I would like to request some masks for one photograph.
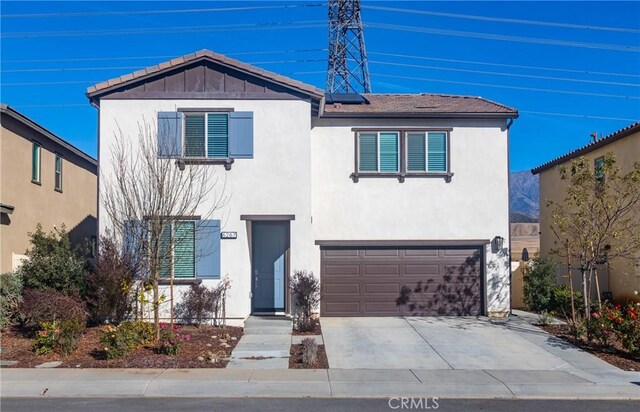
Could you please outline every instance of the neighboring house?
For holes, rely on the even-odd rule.
[[[212,237],[198,232],[198,225],[180,230],[189,240],[188,263],[174,268],[181,284],[201,281],[210,286],[227,273],[232,281],[227,311],[228,318],[241,321],[250,314],[290,313],[288,275],[299,268],[313,271],[322,281],[320,316],[471,315],[506,315],[510,308],[509,279],[508,130],[518,111],[478,97],[420,94],[325,95],[320,89],[205,50],[90,87],[87,96],[99,111],[99,162],[102,175],[111,174],[110,148],[119,129],[135,144],[140,123],[150,120],[153,128],[160,124],[160,137],[176,143],[181,161],[207,163],[224,179],[229,202],[201,227],[214,228]],[[110,225],[101,209],[99,223],[101,234]],[[205,249],[214,250],[204,258],[196,258]]]
[[[567,182],[561,180],[557,166],[569,166],[574,159],[583,156],[587,157],[595,167],[602,161],[605,154],[611,152],[616,157],[617,165],[623,174],[631,171],[635,162],[640,161],[640,121],[588,144],[533,169],[531,173],[539,175],[540,199],[540,240],[541,254],[546,256],[555,245],[556,239],[550,228],[550,218],[546,202],[547,198],[560,203],[566,195]],[[600,269],[600,290],[604,292],[612,292],[614,300],[621,302],[634,298],[634,290],[640,290],[640,250],[637,260],[620,259],[611,261]],[[579,274],[574,274],[575,284],[579,284]],[[562,273],[567,271],[561,268]]]
[[[7,105],[0,104],[1,133],[0,154],[0,273],[15,270],[20,264],[26,251],[30,246],[28,233],[35,231],[38,222],[46,232],[65,225],[73,243],[95,240],[97,232],[96,212],[97,208],[97,161],[93,158]]]

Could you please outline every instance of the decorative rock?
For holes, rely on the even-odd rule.
[[[196,359],[201,362],[205,360],[204,357],[200,356]]]
[[[0,360],[0,366],[12,366],[17,364],[18,362],[19,361],[5,360]]]
[[[212,347],[212,344],[211,343],[207,343],[206,346],[208,347]]]
[[[80,368],[81,366],[82,365],[78,364],[74,366],[77,368]]]
[[[230,346],[230,345],[226,343],[222,343],[221,346],[225,348],[229,348]]]
[[[62,365],[63,362],[59,361],[54,361],[50,362],[46,362],[42,364],[35,366],[35,368],[55,368],[61,365]]]
[[[237,337],[233,336],[235,337],[231,337],[231,340],[237,340]]]
[[[215,335],[211,336],[211,339],[216,339],[217,337],[218,336]]]

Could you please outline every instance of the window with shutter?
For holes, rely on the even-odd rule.
[[[362,133],[359,137],[359,170],[365,172],[377,172],[378,168],[377,139],[377,134]]]
[[[410,172],[426,172],[426,148],[425,133],[408,133],[407,138],[407,170]]]
[[[194,277],[195,271],[195,222],[191,221],[175,222],[174,235],[174,277],[179,278],[187,278]]]
[[[163,227],[160,237],[160,244],[158,250],[158,257],[160,261],[160,277],[170,277],[170,271],[172,258],[171,257],[172,251],[171,244],[173,235],[172,232],[172,224],[168,224]]]
[[[429,172],[447,172],[447,140],[446,133],[442,132],[430,132],[428,135],[427,149],[428,153],[428,168]]]
[[[379,158],[380,172],[398,172],[399,168],[398,147],[399,149],[398,133],[390,133],[386,132],[379,134]]]
[[[184,149],[185,157],[205,157],[205,116],[202,114],[185,114],[185,120]]]
[[[225,113],[209,113],[207,116],[207,157],[212,158],[228,158],[228,115]]]

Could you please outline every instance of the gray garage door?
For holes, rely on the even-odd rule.
[[[391,316],[482,315],[482,255],[478,246],[455,247],[321,247],[321,316]]]

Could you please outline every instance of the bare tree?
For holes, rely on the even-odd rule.
[[[616,259],[638,259],[640,251],[640,162],[635,163],[633,169],[625,174],[621,173],[613,153],[607,153],[598,167],[592,166],[592,162],[584,156],[574,160],[569,168],[563,167],[559,168],[561,179],[569,182],[564,199],[558,202],[547,199],[547,206],[550,210],[551,228],[557,239],[556,245],[550,253],[566,258],[569,272],[575,263],[580,270],[583,298],[583,309],[585,318],[590,318],[591,296],[594,282],[598,301],[600,305],[600,291],[597,275],[598,265]]]
[[[218,191],[219,183],[212,166],[173,158],[165,154],[181,153],[172,143],[158,143],[168,139],[158,139],[156,124],[151,124],[144,120],[138,124],[137,135],[132,136],[125,133],[118,127],[111,150],[111,166],[106,174],[101,172],[101,201],[108,216],[111,231],[119,236],[130,254],[135,257],[136,270],[140,279],[139,288],[139,313],[143,315],[146,302],[152,305],[156,336],[159,337],[160,306],[167,298],[159,293],[160,278],[168,277],[170,284],[171,323],[173,320],[173,265],[174,253],[184,239],[176,232],[177,225],[186,220],[193,220],[196,226],[225,204],[224,183]],[[200,219],[193,219],[197,212]],[[149,293],[152,300],[146,299]]]

